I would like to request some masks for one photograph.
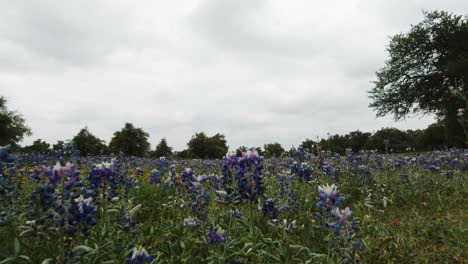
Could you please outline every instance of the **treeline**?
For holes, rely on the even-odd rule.
[[[95,136],[87,127],[80,130],[72,139],[64,141],[60,141],[52,145],[40,139],[35,140],[31,145],[23,147],[16,144],[12,144],[15,152],[26,153],[39,153],[48,154],[57,151],[68,150],[79,156],[92,156],[122,153],[128,156],[157,158],[162,157],[213,159],[222,157],[227,153],[228,149],[227,142],[223,134],[218,133],[210,137],[202,132],[194,134],[187,144],[187,149],[179,152],[173,152],[173,148],[168,145],[166,138],[161,139],[154,149],[150,149],[149,134],[141,128],[137,128],[131,123],[126,123],[122,129],[115,132],[109,144]]]
[[[188,142],[186,150],[174,152],[164,137],[154,149],[150,149],[149,134],[141,128],[134,127],[132,123],[127,123],[120,131],[115,132],[109,144],[95,136],[86,127],[80,130],[71,140],[58,142],[52,145],[40,139],[34,141],[31,145],[23,147],[17,146],[16,151],[24,153],[49,153],[72,146],[80,156],[94,156],[121,152],[129,156],[158,158],[163,156],[184,159],[196,158],[203,159],[214,159],[223,157],[229,150],[225,136],[221,132],[209,137],[203,132],[194,134]],[[319,150],[326,150],[342,154],[348,151],[358,152],[362,150],[376,150],[381,153],[388,153],[417,152],[443,149],[452,146],[448,145],[446,126],[441,122],[437,122],[421,130],[401,130],[394,128],[382,128],[374,133],[354,131],[344,135],[335,134],[325,139],[316,140],[306,139],[299,146],[315,153]],[[258,147],[250,147],[242,146],[236,149],[235,153],[239,156],[248,150],[254,148],[262,155],[266,157],[279,157],[294,153],[294,146],[287,150],[279,143],[271,143]]]
[[[445,149],[449,147],[464,147],[450,144],[447,136],[448,132],[443,122],[437,122],[430,125],[425,129],[411,130],[400,130],[396,128],[383,128],[372,134],[368,132],[354,131],[344,135],[333,135],[325,139],[315,141],[308,139],[301,143],[301,147],[315,151],[317,147],[323,150],[327,150],[341,154],[345,154],[348,149],[356,153],[362,150],[375,150],[381,153],[419,152]]]
[[[189,140],[184,151],[174,152],[164,137],[154,149],[150,149],[149,137],[148,133],[130,123],[126,123],[122,129],[114,133],[112,138],[108,144],[103,140],[97,137],[86,127],[82,129],[71,139],[64,141],[60,141],[52,145],[40,139],[35,140],[31,145],[22,147],[18,144],[24,137],[31,134],[31,129],[25,125],[25,120],[18,112],[7,110],[5,98],[0,96],[0,145],[11,145],[14,152],[31,153],[51,153],[55,151],[67,149],[81,156],[92,156],[123,152],[126,156],[147,157],[170,157],[184,159],[194,158],[207,159],[214,159],[223,157],[229,150],[225,136],[219,132],[211,137],[202,132],[194,134]],[[461,129],[455,129],[441,121],[430,125],[424,130],[408,130],[404,131],[393,128],[384,128],[373,133],[356,131],[343,135],[332,135],[325,139],[312,140],[308,138],[299,145],[311,151],[326,150],[343,154],[348,150],[356,152],[363,150],[376,150],[382,153],[398,153],[412,151],[426,151],[444,149],[448,147],[464,147],[463,140],[454,142],[453,135],[465,139],[465,132]],[[293,146],[287,151],[278,143],[263,144],[263,148],[258,146],[241,146],[235,151],[238,156],[249,149],[255,148],[260,154],[266,157],[280,157],[296,151]]]

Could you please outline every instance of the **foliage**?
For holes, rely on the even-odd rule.
[[[172,155],[172,148],[168,146],[167,142],[165,138],[163,138],[157,146],[154,152],[152,152],[152,157],[158,158],[163,157],[168,157]]]
[[[150,135],[141,128],[136,128],[130,123],[126,123],[124,127],[119,131],[115,131],[114,135],[109,144],[109,151],[112,153],[117,153],[121,152],[127,155],[140,157],[145,155],[149,151],[150,145],[148,141],[149,136]]]
[[[295,153],[294,157],[264,159],[251,150],[244,153],[242,157],[229,156],[222,160],[162,160],[118,156],[114,160],[104,156],[79,159],[79,163],[56,164],[56,156],[36,155],[8,155],[8,147],[0,149],[0,215],[2,219],[0,230],[0,262],[9,263],[259,263],[465,263],[467,239],[465,227],[467,210],[464,201],[466,194],[466,158],[462,150],[398,155],[381,155],[373,153],[352,154],[342,157],[325,152],[320,157]],[[340,174],[339,180],[330,176],[317,166],[321,162]],[[230,198],[230,194],[243,196],[241,204]]]
[[[95,156],[107,152],[107,148],[104,141],[100,139],[95,136],[89,131],[87,127],[81,129],[78,134],[73,137],[72,142],[76,147],[79,151],[80,155],[85,156],[90,156],[88,155]],[[63,146],[63,140],[62,143]]]
[[[369,140],[366,144],[367,149],[375,149],[382,153],[386,153],[390,151],[393,152],[403,152],[409,147],[408,140],[407,136],[405,132],[394,128],[384,128],[377,131],[371,136]]]
[[[34,153],[49,153],[50,151],[50,144],[40,139],[36,139],[32,144],[32,145],[22,148],[22,152],[29,153],[33,152]]]
[[[209,137],[203,132],[194,134],[187,144],[189,153],[191,157],[196,158],[204,159],[209,158],[213,159],[216,158],[221,158],[226,155],[228,149],[227,142],[223,134],[218,133],[211,137]]]
[[[7,145],[16,145],[26,136],[31,135],[31,129],[25,124],[25,120],[22,115],[14,111],[8,110],[6,105],[7,101],[4,97],[0,96],[0,146]]]
[[[300,145],[301,148],[311,153],[316,153],[317,149],[316,150],[317,144],[317,142],[313,140],[307,138],[307,139],[303,141]]]
[[[269,144],[265,144],[264,146],[264,150],[263,155],[266,157],[280,157],[285,151],[283,147],[282,147],[280,143],[271,143]]]
[[[392,37],[388,46],[389,58],[385,63],[384,67],[376,73],[377,77],[374,88],[369,92],[372,102],[369,106],[376,110],[379,117],[391,113],[397,120],[402,119],[412,113],[432,113],[445,120],[450,135],[449,139],[450,145],[463,146],[464,133],[456,118],[457,110],[466,106],[464,101],[452,93],[450,87],[461,89],[466,98],[466,91],[464,87],[468,82],[468,48],[468,17],[459,16],[442,11],[424,12],[425,18],[421,23],[411,26],[409,32],[398,34]]]
[[[65,146],[65,142],[61,140],[58,140],[56,144],[53,144],[52,149],[52,150],[57,151],[63,150]]]

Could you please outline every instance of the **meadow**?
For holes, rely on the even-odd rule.
[[[255,263],[468,263],[467,154],[462,150],[454,149],[447,151],[384,155],[371,152],[349,153],[343,156],[323,151],[317,156],[300,149],[291,157],[265,159],[252,150],[239,157],[228,155],[223,160],[179,160],[134,158],[121,155],[82,158],[65,151],[52,155],[9,155],[7,146],[0,149],[0,263]]]

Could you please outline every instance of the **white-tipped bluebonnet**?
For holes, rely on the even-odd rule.
[[[150,180],[150,184],[156,184],[154,183],[158,184],[161,183],[161,176],[162,176],[160,172],[158,170],[154,169],[151,172]]]
[[[219,243],[226,243],[227,239],[227,231],[219,227],[218,228],[214,228],[208,235],[208,236],[210,239],[210,243],[214,244]]]
[[[236,209],[237,210],[234,210],[230,209],[229,211],[228,209],[228,214],[229,214],[237,218],[241,218],[244,214],[240,211]]]
[[[149,263],[154,259],[154,255],[147,252],[146,249],[140,246],[141,247],[135,248],[137,247],[133,248],[132,255],[132,257],[126,259],[127,264],[140,264]]]
[[[191,227],[195,227],[199,226],[199,221],[197,219],[190,217],[189,218],[185,218],[183,222],[183,226],[187,228]]]

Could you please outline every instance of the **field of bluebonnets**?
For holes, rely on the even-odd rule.
[[[8,146],[0,149],[1,164],[0,175],[0,263],[341,263],[468,263],[467,211],[467,154],[462,150],[392,155],[382,155],[370,152],[350,153],[344,156],[322,151],[320,155],[312,155],[300,149],[292,157],[277,159],[265,159],[253,151],[243,153],[242,157],[227,156],[222,160],[180,160],[130,158],[125,156],[80,158],[69,151],[57,152],[52,156],[30,155],[8,155]]]

